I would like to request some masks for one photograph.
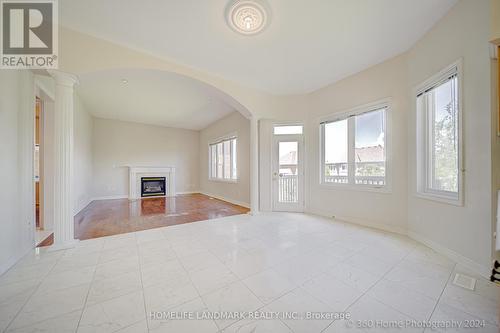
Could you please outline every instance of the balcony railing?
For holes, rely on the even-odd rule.
[[[367,185],[380,186],[384,186],[385,184],[385,177],[383,176],[356,176],[355,179],[355,184],[360,185]]]
[[[355,167],[356,169],[356,174],[354,178],[354,183],[358,185],[383,186],[385,185],[385,176],[378,174],[385,173],[385,162],[357,162]],[[348,163],[329,163],[325,165],[325,175],[324,179],[325,183],[342,184],[349,184],[348,169]],[[366,175],[366,173],[374,173],[379,175]]]
[[[279,180],[279,189],[278,193],[279,199],[278,197],[280,203],[294,203],[298,202],[298,175],[280,175]]]
[[[326,175],[325,178],[325,182],[327,183],[346,184],[348,183],[348,176],[334,175]]]

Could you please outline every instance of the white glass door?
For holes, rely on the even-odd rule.
[[[275,136],[273,150],[274,159],[273,168],[273,209],[276,211],[303,211],[303,204],[304,200],[303,191],[303,171],[302,162],[303,156],[302,149],[302,135],[282,135]]]

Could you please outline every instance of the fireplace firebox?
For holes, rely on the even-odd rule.
[[[141,177],[141,197],[145,197],[162,196],[166,195],[166,177]]]

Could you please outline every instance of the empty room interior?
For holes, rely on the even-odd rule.
[[[171,0],[167,1],[97,0],[1,0],[0,131],[0,332],[306,332],[500,332],[500,208],[500,105],[499,100],[500,0]]]

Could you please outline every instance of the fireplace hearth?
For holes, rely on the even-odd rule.
[[[166,177],[141,177],[141,197],[145,197],[164,196],[166,195]]]

